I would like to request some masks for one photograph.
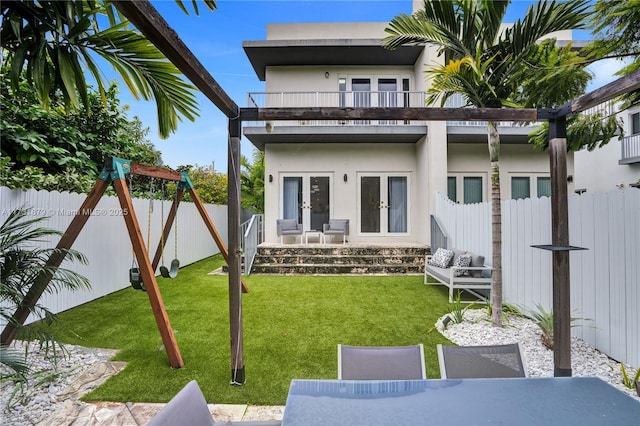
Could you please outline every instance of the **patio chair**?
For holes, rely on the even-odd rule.
[[[359,346],[348,346],[338,344],[338,379],[343,380],[415,380],[426,379],[426,374],[423,345],[375,347]]]
[[[297,236],[300,235],[302,240],[303,231],[302,226],[303,225],[298,223],[297,219],[277,219],[277,234],[280,238],[280,243],[283,244],[283,238],[286,236],[293,235],[297,240]]]
[[[330,219],[328,224],[323,224],[323,233],[325,236],[341,235],[343,240],[343,245],[346,244],[346,238],[349,234],[349,219]]]
[[[521,353],[520,343],[513,344],[478,346],[444,346],[438,343],[437,348],[440,370],[442,379],[485,378],[495,378],[526,377],[526,365]]]
[[[281,425],[281,420],[251,421],[231,421],[219,422],[214,420],[210,412],[206,401],[203,394],[196,381],[194,380],[190,382],[169,401],[151,420],[146,426],[226,426],[277,426]]]
[[[188,425],[206,426],[207,425],[215,426],[216,424],[210,412],[203,394],[195,380],[190,382],[169,401],[166,406],[162,408],[158,414],[154,416],[148,424],[148,426],[165,426]]]

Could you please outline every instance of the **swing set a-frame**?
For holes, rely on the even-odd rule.
[[[206,226],[225,260],[229,262],[229,253],[206,209],[187,174],[157,167],[134,163],[124,159],[112,157],[107,160],[95,184],[58,243],[57,249],[70,249],[110,184],[112,184],[117,195],[138,266],[140,277],[145,289],[172,368],[180,368],[184,365],[158,286],[155,273],[166,241],[176,217],[179,205],[185,192],[189,193]],[[170,181],[177,182],[177,191],[164,226],[158,247],[152,262],[142,236],[140,227],[127,184],[127,176],[138,175]],[[23,304],[14,313],[15,322],[23,325],[30,313],[29,307],[36,304],[52,277],[48,274],[41,274],[37,278],[25,297]],[[1,336],[1,342],[11,342],[15,337],[18,330],[14,324],[7,324]],[[64,256],[54,255],[48,260],[47,265],[55,268],[62,263]],[[243,280],[242,291],[246,293],[248,289]]]

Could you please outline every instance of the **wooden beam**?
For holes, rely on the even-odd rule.
[[[235,103],[219,85],[216,81],[180,38],[148,0],[123,1],[121,0],[112,2],[117,9],[127,17],[132,24],[141,31],[148,40],[152,43],[210,100],[214,103],[223,114],[230,118],[238,117],[239,108]],[[176,7],[176,13],[180,13]]]
[[[163,168],[141,164],[132,162],[130,165],[130,171],[132,174],[145,176],[167,180],[174,181],[181,181],[183,175],[179,172]]]
[[[244,121],[313,120],[432,120],[436,121],[459,120],[500,121],[533,122],[538,120],[538,111],[534,109],[477,108],[436,108],[418,107],[394,108],[368,107],[364,108],[322,107],[292,107],[288,108],[241,108],[240,119]]]
[[[49,273],[50,267],[47,270],[39,274],[25,296],[21,305],[18,307],[13,316],[17,323],[8,323],[0,336],[0,343],[2,346],[9,345],[15,338],[18,331],[17,324],[23,325],[31,312],[30,308],[36,304],[53,276]],[[70,249],[100,200],[105,191],[110,184],[106,181],[99,178],[90,192],[59,241],[56,247],[58,249]],[[59,253],[54,253],[47,261],[46,266],[55,268],[59,267],[66,256]]]
[[[616,80],[578,98],[573,100],[568,104],[568,108],[561,108],[561,116],[574,114],[603,103],[609,100],[614,99],[622,95],[630,92],[634,90],[640,89],[640,69],[626,76]]]
[[[128,213],[123,215],[133,248],[134,253],[138,262],[142,278],[149,300],[171,367],[176,368],[182,368],[184,365],[162,298],[143,238],[140,230],[139,223],[134,208],[125,180],[121,178],[112,181],[122,209]]]

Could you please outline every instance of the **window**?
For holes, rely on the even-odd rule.
[[[454,202],[458,201],[457,200],[457,193],[456,189],[457,184],[456,180],[457,180],[455,176],[449,176],[447,179],[447,190],[448,198]]]
[[[519,199],[541,197],[545,196],[550,198],[551,194],[551,184],[549,176],[536,176],[535,174],[528,176],[511,176],[511,199]]]
[[[511,177],[511,199],[522,199],[530,197],[530,177]]]
[[[447,176],[447,195],[453,202],[466,204],[479,203],[483,202],[484,198],[484,189],[486,176],[480,174],[468,176],[461,173],[458,173]]]
[[[633,135],[640,134],[640,112],[632,114],[631,115],[631,134]]]
[[[537,177],[537,197],[541,197],[545,196],[547,197],[551,197],[551,186],[550,177]]]
[[[464,204],[479,203],[483,201],[482,177],[463,177],[463,192]]]

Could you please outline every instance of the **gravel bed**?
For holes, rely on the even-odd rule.
[[[504,344],[520,342],[526,364],[526,369],[528,377],[553,377],[554,364],[552,351],[546,348],[541,342],[541,331],[534,321],[518,316],[508,315],[508,320],[503,327],[495,327],[491,325],[490,319],[484,309],[467,309],[464,313],[464,321],[458,324],[450,322],[443,328],[442,321],[447,315],[440,318],[436,324],[436,329],[455,344],[462,346]],[[610,358],[605,354],[593,348],[580,339],[573,337],[571,347],[572,376],[597,376],[640,401],[635,391],[624,386],[620,363]],[[625,364],[625,368],[628,374],[636,373],[636,368]]]
[[[23,385],[12,381],[4,381],[0,383],[0,422],[3,426],[16,425],[28,425],[47,424],[47,418],[61,408],[69,397],[63,391],[93,366],[101,362],[107,361],[115,355],[116,351],[108,349],[98,349],[69,345],[64,345],[64,351],[58,350],[56,358],[39,349],[39,343],[32,342],[28,345],[22,341],[14,341],[10,347],[15,350],[23,352],[28,349],[28,358],[32,368],[27,376],[27,384]],[[0,375],[4,376],[11,370],[0,364]]]

